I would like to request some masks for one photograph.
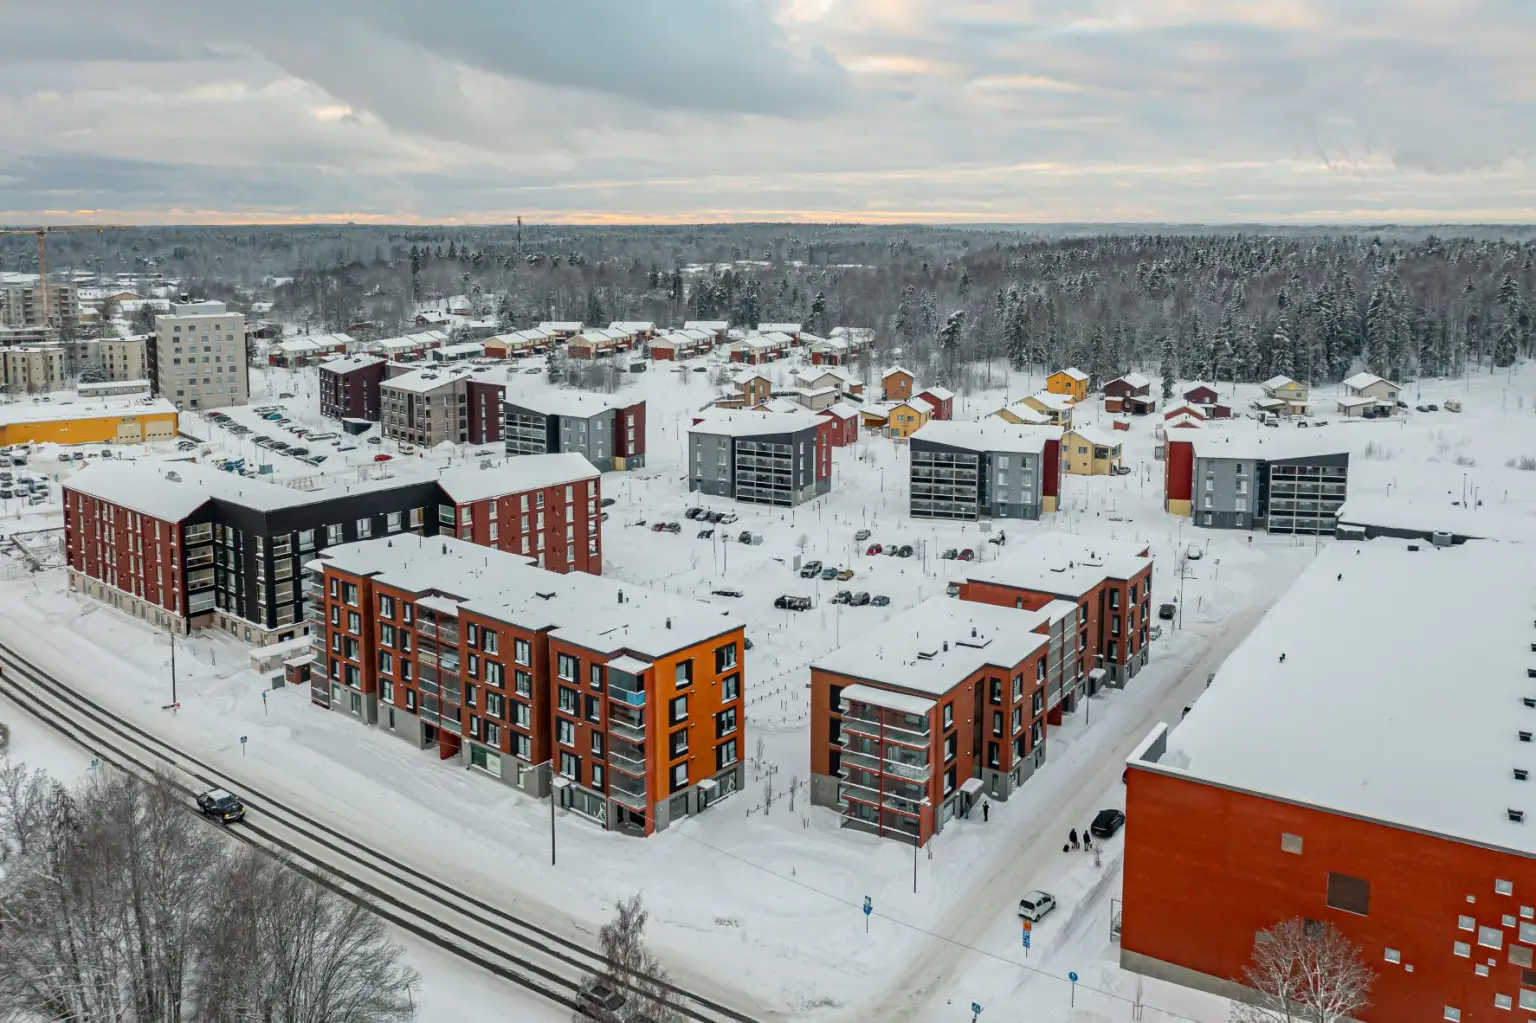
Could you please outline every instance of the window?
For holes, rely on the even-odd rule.
[[[1513,1003],[1511,996],[1497,992],[1494,996],[1494,1003],[1496,1008],[1506,1010],[1511,1010]]]
[[[380,650],[378,654],[378,669],[380,673],[389,674],[393,674],[393,656],[388,650]]]
[[[592,688],[600,690],[603,683],[602,668],[600,664],[594,663],[589,666],[589,683]]]
[[[1503,942],[1502,931],[1495,927],[1479,926],[1477,933],[1477,945],[1494,949],[1501,949]]]
[[[484,697],[485,711],[488,716],[498,718],[504,718],[506,698],[502,694],[486,692]]]
[[[332,545],[341,543],[343,538],[343,528],[341,524],[331,524],[326,527],[327,531],[327,543]]]
[[[1303,853],[1303,838],[1298,835],[1287,833],[1282,833],[1281,840],[1281,848],[1283,852],[1293,854],[1299,855]]]
[[[524,665],[531,665],[531,645],[528,641],[520,639],[514,639],[514,659],[516,663]]]
[[[485,664],[485,682],[489,685],[499,688],[504,687],[504,666],[500,663],[487,660]]]
[[[1399,950],[1392,948],[1385,948],[1385,961],[1389,963],[1397,964],[1401,963],[1401,954]]]
[[[602,765],[594,764],[591,769],[591,788],[602,792],[604,784],[604,769]]]
[[[357,585],[352,583],[343,583],[342,590],[344,602],[349,605],[354,607],[359,606],[359,589]]]
[[[992,731],[993,735],[998,736],[1003,735],[1004,719],[1004,714],[1000,711],[993,711],[993,724]]]
[[[579,779],[580,769],[580,760],[577,756],[561,751],[560,756],[560,767],[559,772],[562,776],[572,779]]]
[[[372,524],[371,518],[359,518],[356,523],[357,535],[360,539],[370,537]]]
[[[1536,1010],[1536,991],[1522,989],[1519,994],[1519,1007],[1524,1010]]]
[[[347,627],[349,632],[360,635],[361,631],[361,616],[355,612],[348,612],[347,619],[348,623]]]
[[[565,746],[574,747],[575,743],[575,727],[572,722],[562,719],[556,719],[556,738],[558,743]]]
[[[482,629],[481,635],[482,649],[489,654],[498,654],[497,634],[495,631],[488,629]]]
[[[681,728],[669,734],[669,748],[671,757],[676,758],[687,753],[688,749],[688,728]]]
[[[944,760],[947,762],[954,759],[956,748],[956,738],[953,734],[945,738],[944,743]]]
[[[1012,712],[1011,725],[1011,734],[1017,735],[1022,731],[1023,727],[1022,707],[1015,707]]]
[[[732,739],[716,747],[716,771],[721,771],[737,762],[737,741]]]
[[[1469,943],[1458,941],[1453,943],[1453,954],[1460,957],[1470,957],[1471,947]]]
[[[688,695],[680,695],[669,702],[669,723],[674,725],[686,720],[688,712]]]
[[[478,647],[479,630],[477,625],[471,623],[466,625],[465,635],[467,645],[471,647]]]
[[[513,722],[518,726],[524,728],[530,727],[530,709],[528,705],[523,703],[514,701],[513,706]]]
[[[580,715],[580,695],[574,690],[563,686],[558,688],[558,707],[563,712]]]
[[[394,618],[395,612],[395,601],[392,597],[381,595],[379,598],[379,611],[381,616],[387,618]]]
[[[1495,890],[1497,895],[1510,896],[1513,894],[1513,883],[1508,880],[1495,880]]]
[[[737,725],[737,708],[729,708],[716,715],[716,726],[717,738],[722,738],[735,732]]]
[[[480,674],[479,669],[479,656],[476,654],[470,654],[467,659],[467,673],[469,677],[478,679]]]
[[[1476,929],[1476,922],[1473,917],[1461,914],[1458,918],[1458,929],[1465,931],[1472,931]]]
[[[690,685],[693,679],[692,664],[692,659],[681,661],[676,665],[675,680],[676,686],[680,688]]]
[[[1327,905],[1332,908],[1364,916],[1369,913],[1370,886],[1369,881],[1334,872],[1328,874],[1327,891]]]
[[[401,608],[402,620],[407,625],[412,624],[414,620],[414,608],[412,604],[404,603]]]
[[[515,671],[515,690],[519,695],[526,696],[531,696],[531,673],[522,671]]]
[[[715,670],[717,674],[736,668],[738,661],[737,645],[733,642],[720,647],[715,650]]]
[[[722,700],[728,702],[739,698],[740,676],[736,674],[732,674],[723,680],[723,689]]]
[[[1462,1018],[1460,1009],[1452,1006],[1445,1006],[1444,1011],[1444,1019],[1458,1023]]]
[[[601,702],[597,697],[587,696],[585,705],[586,711],[585,716],[588,721],[595,722],[601,722]]]
[[[671,774],[670,792],[676,792],[686,787],[688,783],[687,763],[681,763],[673,767]]]
[[[954,716],[953,703],[943,705],[943,727],[946,729],[953,727],[954,721]]]

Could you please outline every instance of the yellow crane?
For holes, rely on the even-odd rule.
[[[0,236],[9,235],[35,235],[38,255],[38,296],[42,310],[43,327],[54,327],[53,309],[50,301],[46,247],[46,239],[49,234],[64,232],[95,231],[99,233],[111,229],[125,229],[130,225],[61,225],[61,226],[7,229],[0,228]]]

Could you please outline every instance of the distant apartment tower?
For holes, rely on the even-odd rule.
[[[978,422],[931,421],[910,436],[910,514],[915,517],[974,521],[983,518],[1039,519],[1044,513],[1056,511],[1061,489],[1060,431],[1048,428],[1024,428],[997,420]]]
[[[1172,514],[1190,516],[1196,525],[1219,529],[1262,530],[1283,534],[1334,534],[1347,495],[1350,453],[1341,446],[1326,439],[1283,437],[1262,438],[1214,434],[1190,440],[1169,440],[1165,456],[1165,508]]]
[[[247,404],[249,400],[247,345],[244,314],[229,312],[221,301],[173,303],[170,314],[156,316],[156,331],[149,338],[145,361],[152,392],[171,400],[179,409],[210,409]]]
[[[328,360],[318,366],[321,415],[329,418],[361,420],[379,422],[381,415],[381,389],[389,362],[382,357],[366,354],[356,354]]]
[[[37,327],[46,325],[49,320],[42,309],[42,297],[36,274],[16,273],[0,273],[0,325],[15,327]],[[73,285],[50,281],[48,287],[48,303],[52,310],[52,321],[54,327],[72,327],[78,324],[80,317],[79,294]]]
[[[116,382],[137,381],[148,381],[147,354],[151,335],[137,335],[123,338],[111,337],[87,342],[85,361],[98,363],[105,370],[108,380]]]
[[[385,437],[430,448],[444,442],[476,444],[492,443],[501,439],[500,408],[502,385],[476,379],[467,366],[442,368],[432,367],[409,371],[384,380],[380,386],[380,421]]]
[[[503,436],[508,456],[568,452],[580,454],[601,471],[626,471],[644,468],[646,452],[646,403],[618,396],[554,389],[537,395],[520,394],[503,402]]]
[[[9,394],[42,393],[63,389],[66,381],[65,354],[63,347],[55,345],[28,345],[0,349],[0,383]]]
[[[829,418],[798,409],[790,412],[711,411],[700,416],[689,430],[689,490],[754,503],[787,506],[797,505],[831,491],[832,439],[836,426]]]

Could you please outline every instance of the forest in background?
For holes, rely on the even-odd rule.
[[[690,319],[725,319],[749,329],[761,322],[793,321],[822,336],[838,325],[875,328],[875,350],[862,359],[864,372],[894,359],[964,392],[1004,360],[1018,369],[1078,365],[1100,382],[1132,369],[1170,377],[1252,381],[1283,374],[1314,383],[1335,381],[1362,367],[1398,380],[1496,370],[1534,354],[1529,297],[1535,284],[1536,235],[1528,228],[1383,228],[1378,231],[1169,228],[1166,234],[1108,228],[950,228],[750,224],[684,227],[479,227],[300,226],[273,228],[152,228],[55,236],[51,264],[98,273],[162,274],[186,291],[246,308],[254,301],[274,301],[271,317],[321,333],[364,323],[378,336],[407,332],[418,308],[442,309],[454,295],[507,331],[546,320],[651,320],[666,328]],[[0,245],[0,270],[31,270],[30,239]]]

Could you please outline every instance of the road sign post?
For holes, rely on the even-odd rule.
[[[866,922],[866,934],[869,934],[869,919],[872,913],[872,900],[870,896],[865,896],[863,902],[862,909]]]
[[[1021,927],[1022,945],[1025,951],[1025,957],[1027,960],[1032,941],[1032,922],[1027,919],[1021,919]]]
[[[242,735],[239,739],[242,751],[242,756],[245,756],[246,750],[246,745],[248,740],[248,736]]]
[[[973,1014],[973,1019],[972,1023],[976,1023],[983,1010],[983,1006],[979,1003],[973,1001],[971,1004],[971,1010]]]
[[[1070,1005],[1075,1008],[1075,987],[1078,980],[1078,974],[1074,971],[1069,973],[1068,977],[1071,984],[1071,998]]]

